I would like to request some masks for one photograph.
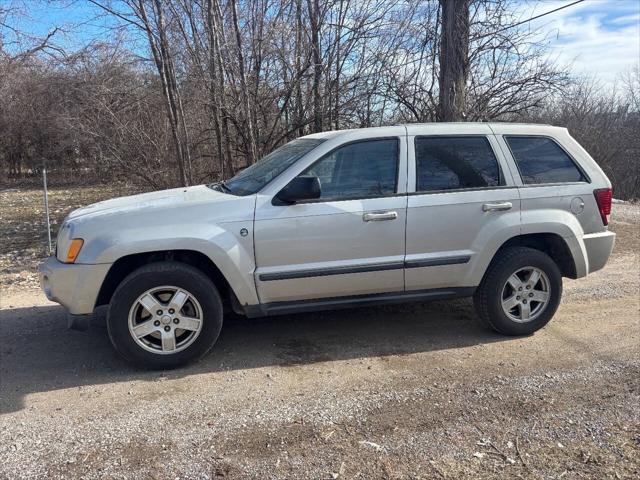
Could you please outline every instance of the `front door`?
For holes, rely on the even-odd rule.
[[[389,292],[402,292],[404,288],[403,270],[405,249],[406,192],[406,137],[404,133],[393,137],[361,139],[338,146],[313,163],[299,175],[304,176],[318,176],[321,184],[321,198],[310,201],[304,201],[291,205],[274,205],[271,198],[258,198],[254,228],[256,263],[255,281],[261,304],[302,300],[353,296]]]

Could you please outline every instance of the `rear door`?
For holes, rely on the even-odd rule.
[[[289,205],[279,205],[271,200],[279,189],[265,195],[258,195],[255,220],[256,285],[261,303],[284,302],[404,291],[403,273],[405,248],[406,196],[406,139],[404,126],[385,130],[385,137],[358,138],[322,146],[326,149],[297,175],[319,177],[322,191],[321,198]]]
[[[454,127],[463,133],[450,129],[441,134],[433,134],[434,129],[423,131],[418,127],[408,127],[409,163],[409,192],[408,196],[405,283],[406,291],[458,287],[473,287],[477,285],[493,253],[498,247],[495,232],[500,231],[502,236],[517,235],[520,228],[520,202],[518,189],[500,148],[488,125],[474,125],[466,128],[462,126]]]

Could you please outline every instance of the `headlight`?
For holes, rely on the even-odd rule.
[[[83,239],[77,238],[72,240],[69,246],[66,257],[66,263],[74,263],[84,243]]]

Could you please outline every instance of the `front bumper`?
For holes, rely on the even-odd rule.
[[[589,273],[602,269],[607,262],[612,252],[614,246],[616,234],[610,231],[607,231],[599,233],[584,235],[583,240],[588,260],[588,269]]]
[[[41,287],[49,300],[59,303],[65,307],[71,315],[77,316],[91,314],[94,309],[97,297],[103,282],[112,264],[70,264],[62,263],[54,257],[50,257],[38,267]]]

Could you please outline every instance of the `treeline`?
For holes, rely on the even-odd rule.
[[[120,28],[109,37],[71,53],[55,46],[56,31],[47,38],[27,41],[19,48],[9,44],[10,12],[0,10],[0,178],[4,183],[38,175],[44,163],[52,174],[70,181],[129,179],[157,188],[206,182],[229,177],[291,138],[317,131],[453,119],[470,121],[501,120],[539,121],[567,126],[608,172],[622,198],[640,197],[640,176],[638,172],[639,78],[637,68],[622,80],[616,93],[597,88],[597,82],[573,79],[565,66],[552,63],[543,40],[525,25],[514,27],[513,5],[507,0],[452,0],[430,1],[376,0],[90,0]],[[128,46],[144,43],[143,51]],[[442,35],[449,24],[457,28]]]

